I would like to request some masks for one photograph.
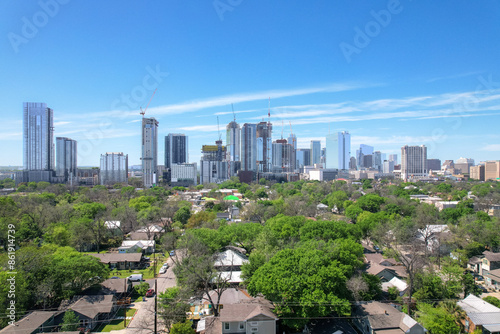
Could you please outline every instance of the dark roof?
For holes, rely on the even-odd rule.
[[[331,334],[340,331],[344,334],[357,334],[358,332],[344,319],[317,319],[319,320],[314,320],[308,325],[311,334]]]
[[[500,253],[496,253],[488,251],[484,251],[486,252],[483,252],[484,257],[490,261],[491,262],[500,262]]]
[[[102,287],[103,286],[104,290],[107,290],[114,294],[121,294],[127,292],[128,290],[129,283],[127,278],[122,278],[124,279],[108,279],[101,283]]]
[[[112,263],[123,262],[127,261],[128,262],[140,262],[142,257],[142,253],[114,253],[94,254],[93,252],[92,256],[99,258],[102,263],[106,263],[107,264]]]
[[[91,296],[83,296],[68,306],[68,308],[85,316],[92,319],[96,317],[99,313],[110,313],[114,305],[115,296],[111,295],[95,295]]]
[[[373,302],[364,303],[357,306],[355,311],[358,316],[366,316],[368,319],[373,330],[377,333],[399,333],[397,330],[403,330],[399,332],[404,333],[414,326],[418,324],[416,321],[404,313],[401,312],[389,304],[385,304],[380,302],[372,301]],[[393,332],[387,332],[387,330],[393,330]]]
[[[242,303],[238,304],[230,304],[223,308],[220,312],[220,322],[229,322],[246,321],[251,319],[259,315],[263,315],[271,320],[277,319],[277,316],[267,307],[259,303]]]
[[[34,332],[52,317],[57,313],[53,311],[34,311],[28,315],[18,321],[13,325],[9,325],[1,330],[0,329],[0,333],[5,334],[12,334],[16,333],[28,334]]]

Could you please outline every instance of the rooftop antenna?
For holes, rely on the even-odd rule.
[[[233,104],[231,104],[233,115],[233,120],[235,123],[235,114]]]
[[[140,107],[141,111],[140,113],[144,119],[144,116],[146,112],[147,108],[148,110],[149,105],[151,102],[151,101],[157,90],[157,88],[156,88],[153,93],[145,109],[143,111],[142,107]]]
[[[282,126],[281,139],[283,139],[284,124],[284,122],[282,119]]]

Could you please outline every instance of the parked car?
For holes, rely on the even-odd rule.
[[[166,261],[162,266],[167,268],[168,270],[169,266],[169,265]]]
[[[478,284],[479,289],[484,293],[488,292],[487,288],[483,287],[485,286],[479,285]]]
[[[170,251],[169,255],[172,256],[176,255],[175,254],[175,251],[173,250],[171,251]]]
[[[476,281],[483,281],[484,279],[484,277],[483,276],[478,274],[474,274],[474,277]]]
[[[134,281],[139,281],[139,282],[143,280],[143,275],[141,274],[134,274],[126,278],[128,279],[128,280],[133,282]]]
[[[148,289],[146,293],[146,297],[150,297],[154,296],[155,292],[154,289]]]
[[[159,274],[163,274],[167,272],[167,267],[164,267],[164,266],[160,268]]]

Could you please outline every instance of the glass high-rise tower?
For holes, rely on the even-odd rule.
[[[53,138],[53,110],[47,107],[46,103],[39,103],[25,102],[23,105],[23,139],[24,171],[53,171],[55,168],[55,154]]]
[[[154,118],[142,118],[142,161],[143,183],[144,188],[150,188],[158,182],[157,168],[158,152],[158,137],[157,135],[159,122]]]
[[[184,134],[177,134],[169,133],[165,138],[165,168],[172,168],[172,164],[180,164],[188,162],[188,137]]]
[[[65,181],[76,178],[77,176],[77,142],[69,138],[61,137],[56,137],[56,149],[57,153],[56,158],[56,176],[60,177],[64,177]]]

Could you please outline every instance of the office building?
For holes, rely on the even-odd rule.
[[[200,184],[216,183],[220,183],[228,179],[228,172],[227,161],[225,160],[226,154],[226,147],[222,145],[222,140],[217,140],[215,145],[202,145],[202,154],[200,164]]]
[[[296,167],[296,160],[295,151],[293,148],[293,144],[288,143],[286,139],[280,139],[273,142],[272,147],[273,156],[272,157],[272,164],[273,166],[272,171],[275,173],[279,173],[294,172]]]
[[[258,154],[257,145],[257,141],[256,132],[257,124],[252,124],[246,123],[242,126],[241,137],[241,158],[242,156],[241,165],[241,169],[244,171],[250,171],[257,172],[257,152]]]
[[[311,165],[318,164],[321,162],[321,142],[316,140],[312,140],[310,144],[311,156]]]
[[[417,178],[422,178],[427,176],[427,149],[425,145],[419,146],[410,146],[406,145],[401,148],[401,179],[406,180]]]
[[[173,164],[179,164],[188,162],[188,138],[185,134],[181,134],[169,133],[165,138],[165,168],[171,168]]]
[[[297,168],[301,168],[305,166],[309,166],[311,165],[310,154],[310,149],[297,149],[296,152],[296,166]]]
[[[257,164],[259,172],[270,172],[272,163],[272,124],[269,122],[261,122],[256,125],[257,151],[256,164]]]
[[[349,168],[349,170],[356,170],[357,168],[356,158],[354,157],[350,157]]]
[[[170,170],[170,184],[172,187],[179,186],[187,187],[197,185],[197,163],[182,163],[180,164],[173,164]]]
[[[485,165],[483,164],[479,165],[470,167],[470,179],[482,181],[485,181]]]
[[[77,176],[77,142],[69,138],[63,137],[56,137],[56,176],[64,178],[64,181],[69,182],[73,185],[73,180],[76,180]]]
[[[128,155],[125,155],[121,152],[113,153],[109,152],[101,156],[100,161],[100,185],[113,185],[117,183],[128,183]]]
[[[358,168],[371,168],[373,163],[372,159],[368,159],[371,161],[370,165],[365,165],[365,161],[364,156],[367,155],[372,155],[374,150],[374,147],[368,145],[362,144],[361,143],[359,150],[356,151],[356,159],[358,166]]]
[[[240,155],[241,149],[241,129],[239,125],[236,121],[232,121],[227,125],[226,130],[226,141],[227,153],[228,157],[227,160],[232,161],[241,161],[241,153]]]
[[[384,161],[383,157],[384,155],[379,151],[374,151],[372,155],[372,168],[380,172],[383,170],[383,161]]]
[[[47,107],[46,103],[37,103],[25,102],[23,105],[23,139],[24,171],[53,171],[55,168],[55,154],[53,138],[53,110]]]
[[[154,118],[142,118],[142,170],[143,176],[142,176],[144,188],[150,188],[157,184],[158,147],[158,121]]]
[[[373,164],[373,155],[371,154],[367,154],[369,155],[361,155],[361,156],[363,160],[361,167],[367,169],[372,168]]]
[[[433,171],[437,171],[441,170],[441,160],[439,159],[427,159],[427,168],[428,172],[432,170]]]
[[[388,159],[389,161],[393,161],[395,166],[396,165],[398,164],[398,155],[396,154],[389,154],[389,158]]]
[[[469,158],[462,158],[462,157],[458,159],[457,160],[454,164],[455,172],[457,174],[469,174],[471,165],[472,166],[474,166],[474,160]]]
[[[495,160],[497,161],[487,161],[483,164],[485,164],[485,180],[500,180],[500,160]]]
[[[391,173],[393,172],[395,163],[393,160],[385,160],[383,163],[383,170],[382,170],[384,174]]]

